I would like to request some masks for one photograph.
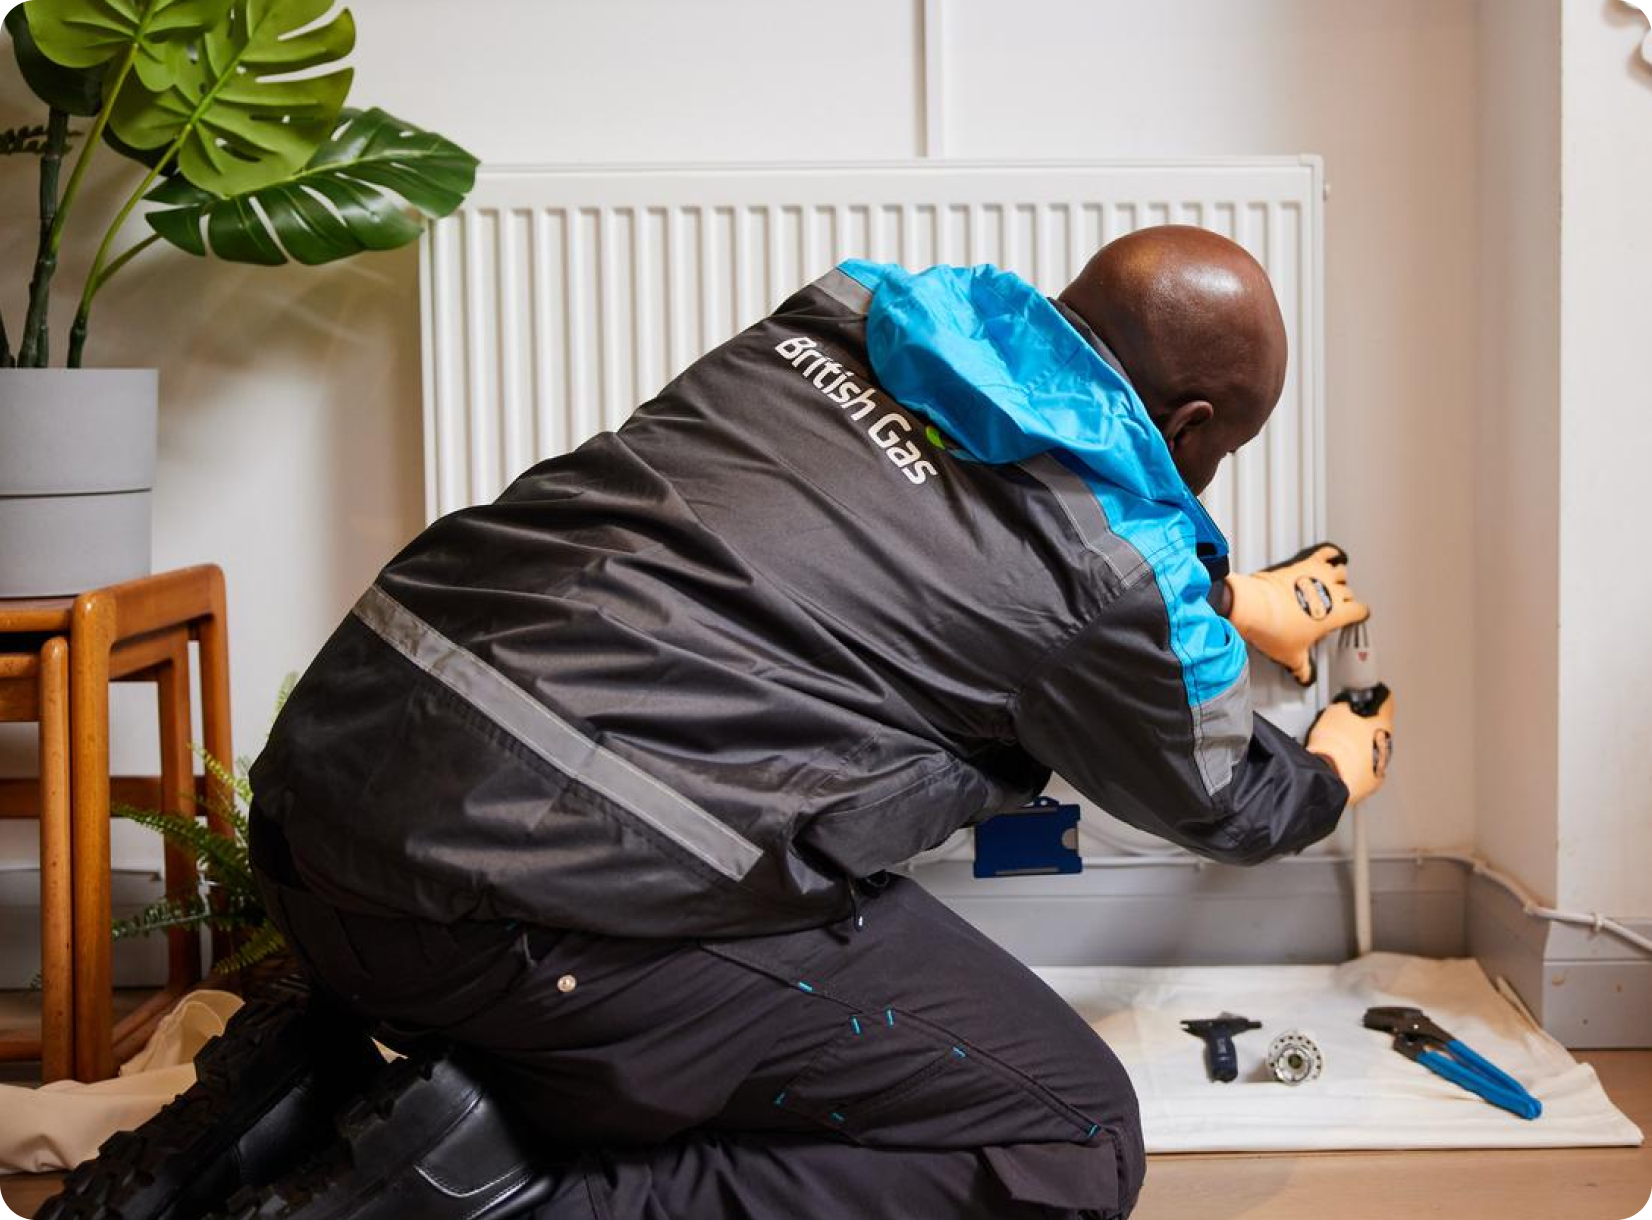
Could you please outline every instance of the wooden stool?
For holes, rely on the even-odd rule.
[[[0,653],[0,722],[34,722],[39,725],[38,766],[42,1005],[39,1038],[0,1041],[0,1060],[40,1059],[42,1083],[67,1078],[73,1071],[73,1010],[68,647],[62,636],[47,638],[36,652]]]
[[[213,564],[162,573],[65,598],[0,601],[0,632],[59,632],[68,642],[72,814],[71,863],[73,899],[74,1075],[88,1081],[112,1077],[117,1061],[137,1049],[163,1013],[202,976],[198,948],[193,932],[170,933],[168,985],[116,1026],[113,1022],[110,866],[109,682],[123,679],[157,683],[161,733],[160,784],[132,782],[117,786],[131,802],[193,817],[201,812],[188,797],[203,791],[209,828],[228,837],[233,831],[217,810],[234,800],[228,786],[209,773],[197,791],[190,748],[189,640],[198,642],[204,749],[227,768],[234,766],[230,727],[226,613],[222,572]],[[193,892],[197,882],[190,857],[169,844],[166,850],[166,884],[169,895]],[[17,807],[40,796],[30,781],[0,781],[0,816],[17,816]],[[212,930],[214,958],[229,951],[229,934]],[[153,793],[151,802],[129,794]]]

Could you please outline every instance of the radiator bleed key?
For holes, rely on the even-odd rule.
[[[1206,1047],[1206,1063],[1208,1076],[1212,1082],[1229,1083],[1236,1079],[1238,1072],[1236,1051],[1233,1042],[1234,1035],[1261,1028],[1261,1023],[1225,1011],[1216,1018],[1189,1020],[1183,1020],[1181,1024],[1185,1031],[1204,1040]]]

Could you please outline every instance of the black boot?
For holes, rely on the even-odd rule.
[[[260,1190],[247,1189],[232,1197],[218,1220],[436,1220],[504,1220],[530,1210],[551,1195],[558,1179],[540,1168],[495,1101],[451,1050],[422,1051],[389,1065],[367,1093],[338,1116],[338,1140],[304,1167]]]
[[[222,1034],[205,1045],[195,1058],[197,1082],[139,1128],[114,1134],[102,1144],[96,1157],[77,1166],[35,1215],[42,1220],[197,1220],[241,1188],[266,1184],[305,1161],[333,1137],[333,1115],[387,1067],[361,1022],[311,994],[304,977],[290,974],[249,1000],[231,1018]]]

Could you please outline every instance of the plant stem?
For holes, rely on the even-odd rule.
[[[144,250],[162,239],[160,233],[151,233],[125,251],[115,259],[103,270],[98,283],[99,290],[125,265]]]
[[[64,152],[67,145],[69,114],[53,107],[49,112],[46,141],[41,158],[39,184],[39,206],[40,228],[36,259],[30,285],[28,305],[18,363],[26,367],[44,367],[49,356],[48,313],[51,281],[56,270],[57,244],[54,236],[59,230],[60,209],[57,186]]]
[[[67,367],[80,368],[86,339],[91,302],[97,291],[123,267],[135,257],[160,239],[159,233],[152,233],[127,249],[100,271],[96,271],[88,277],[88,282],[70,332]]]
[[[102,106],[83,144],[63,195],[58,217],[53,227],[51,240],[53,254],[57,251],[69,210],[75,198],[88,167],[92,153],[99,143],[112,113],[113,108],[134,61],[137,47],[135,42],[129,49],[104,93]]]
[[[83,305],[75,317],[70,333],[68,353],[65,367],[75,369],[82,367],[82,356],[87,334],[88,311]]]
[[[133,41],[104,91],[102,106],[81,148],[60,201],[54,199],[54,213],[36,267],[37,293],[32,283],[28,318],[25,325],[24,350],[33,354],[31,343],[38,327],[42,349],[44,345],[50,279],[54,271],[66,221],[96,148],[109,121],[118,96],[135,60],[138,44]],[[43,349],[34,362],[36,367],[45,366],[46,358]],[[46,267],[45,275],[41,275],[42,264]]]
[[[111,267],[105,268],[104,263],[112,243],[133,210],[178,151],[193,128],[192,121],[187,123],[130,195],[106,230],[87,276],[71,332],[68,367],[79,368],[92,300],[110,276],[133,255],[153,241],[157,235],[151,235],[126,252]]]

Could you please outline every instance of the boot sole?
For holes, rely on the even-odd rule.
[[[291,1095],[308,1075],[317,1077],[316,1106],[354,1081],[315,1070],[316,1064],[305,1052],[310,998],[303,985],[281,980],[265,995],[251,1000],[233,1015],[223,1035],[211,1040],[196,1057],[197,1082],[137,1129],[115,1133],[101,1145],[96,1156],[70,1171],[60,1191],[39,1208],[36,1220],[196,1220],[239,1185],[233,1152],[242,1135]],[[316,1135],[293,1141],[287,1165],[299,1163],[331,1136],[330,1113],[310,1125]]]

